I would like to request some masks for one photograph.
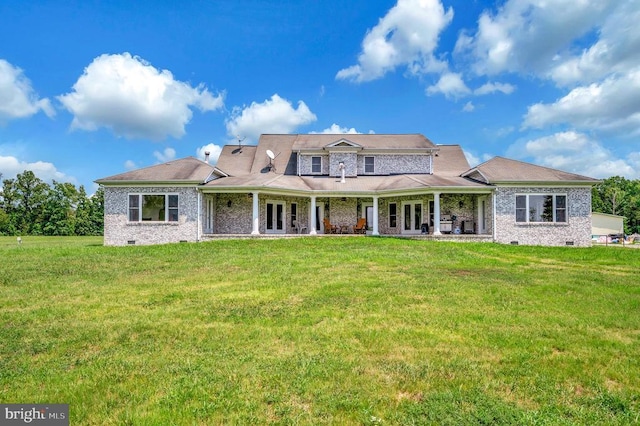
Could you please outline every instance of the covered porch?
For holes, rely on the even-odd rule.
[[[359,233],[356,225],[361,217],[365,226],[363,234],[377,236],[428,237],[442,236],[446,239],[461,239],[465,236],[483,236],[491,238],[493,234],[492,192],[488,191],[463,192],[455,190],[384,194],[299,194],[282,191],[261,191],[247,192],[202,192],[201,197],[201,233],[202,237],[227,236],[278,236],[317,235],[352,235]]]

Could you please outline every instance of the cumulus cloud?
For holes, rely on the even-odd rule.
[[[429,86],[426,90],[427,95],[434,95],[441,92],[446,98],[460,98],[469,95],[471,91],[464,82],[461,75],[457,73],[446,72],[440,76],[439,80],[435,85]]]
[[[53,163],[40,161],[30,162],[22,161],[13,156],[0,156],[0,171],[2,171],[2,179],[14,178],[26,170],[30,170],[39,178],[44,181],[50,182],[53,180],[60,182],[69,182],[77,185],[77,180],[73,177],[66,174],[58,170]]]
[[[319,132],[315,132],[313,131],[309,133],[313,134],[359,134],[362,132],[359,132],[354,128],[341,127],[337,124],[333,123],[330,127],[323,130]]]
[[[137,138],[156,140],[161,140],[169,136],[180,139],[185,133],[185,127],[191,120],[194,106],[203,112],[216,110],[223,106],[223,95],[213,95],[203,84],[195,87],[175,79],[170,71],[157,69],[141,58],[125,54],[102,55],[94,59],[74,85],[72,92],[58,97],[63,106],[73,114],[72,128],[92,131],[102,127],[110,129],[115,135],[132,139]]]
[[[211,143],[197,148],[196,153],[196,157],[204,161],[205,157],[205,152],[210,152],[209,163],[211,164],[215,164],[222,150],[221,146]]]
[[[604,178],[616,175],[624,176],[630,179],[640,178],[640,151],[632,153],[625,158],[619,158],[599,142],[584,134],[574,131],[567,131],[515,144],[508,148],[507,155],[517,158],[532,158],[534,163],[553,168],[597,178]]]
[[[500,92],[504,94],[512,94],[515,90],[515,86],[507,83],[493,83],[489,82],[474,90],[474,94],[479,96],[482,95],[486,95],[491,94],[495,92]]]
[[[161,152],[159,151],[154,151],[153,155],[159,162],[163,163],[171,161],[171,160],[175,159],[176,153],[175,149],[168,147]]]
[[[293,107],[290,101],[282,98],[279,95],[275,94],[270,98],[261,103],[252,102],[250,106],[243,108],[235,107],[232,112],[231,116],[226,122],[227,131],[230,136],[244,138],[248,139],[249,142],[255,142],[259,138],[260,134],[268,134],[291,133],[300,126],[308,124],[317,120],[316,115],[312,113],[308,107],[303,101],[299,101],[297,108]]]
[[[126,160],[124,164],[125,169],[128,170],[133,170],[139,168],[133,160]]]
[[[473,112],[475,109],[475,107],[471,101],[469,101],[463,106],[462,111],[465,112]]]
[[[551,104],[538,103],[529,107],[524,119],[523,127],[538,128],[556,124],[564,123],[576,128],[606,131],[623,131],[636,135],[640,133],[640,68],[623,76],[613,76],[605,80],[600,84],[594,84],[575,88],[562,98]]]
[[[372,81],[379,78],[401,66],[406,66],[409,71],[414,74],[423,74],[427,72],[444,72],[448,65],[435,57],[434,53],[438,44],[440,33],[449,25],[453,18],[453,9],[449,8],[446,13],[443,6],[439,0],[398,0],[397,4],[380,20],[377,25],[368,31],[362,42],[362,50],[358,57],[357,64],[341,70],[337,73],[336,78],[360,82]]]
[[[0,58],[0,125],[13,119],[30,117],[42,110],[48,117],[52,117],[56,114],[48,98],[40,99],[33,89],[30,81],[24,74],[23,70]]]
[[[597,32],[601,27],[604,16],[611,16],[612,11],[625,7],[637,10],[639,6],[632,6],[631,0],[583,0],[571,3],[571,13],[562,12],[567,8],[566,0],[508,0],[494,13],[487,11],[483,12],[478,21],[478,27],[475,33],[464,32],[459,36],[454,53],[468,55],[472,58],[474,71],[481,75],[493,75],[503,72],[535,73],[542,76],[549,75],[552,68],[557,66],[562,60],[563,55],[571,55],[590,32]],[[636,35],[638,30],[632,30]]]

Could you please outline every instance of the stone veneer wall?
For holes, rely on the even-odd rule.
[[[137,187],[108,187],[104,188],[105,205],[104,220],[104,245],[127,245],[131,240],[137,245],[159,244],[184,241],[197,241],[198,236],[197,221],[197,202],[198,196],[196,187],[155,187],[151,188]],[[179,218],[178,222],[128,222],[128,194],[158,194],[175,193],[179,195],[178,202]]]
[[[541,187],[528,188],[520,187],[497,187],[496,192],[496,227],[495,238],[496,242],[508,244],[515,241],[519,244],[530,245],[565,246],[570,241],[576,246],[591,246],[591,187],[559,187],[555,188]],[[516,194],[528,194],[526,193],[547,194],[567,194],[567,223],[515,223],[515,202]]]
[[[358,154],[357,175],[365,175],[365,156],[374,156],[374,175],[401,174],[426,174],[431,173],[429,159],[429,155],[382,155],[378,154],[374,155],[366,155],[365,153]]]
[[[311,154],[309,155],[298,155],[299,166],[299,170],[301,175],[329,175],[329,154]],[[317,156],[321,157],[321,165],[322,171],[320,174],[312,173],[312,157],[317,157]]]
[[[341,160],[345,165],[345,175],[348,177],[360,176],[365,175],[364,168],[364,156],[371,156],[375,157],[374,164],[374,175],[381,175],[398,174],[402,173],[427,174],[431,172],[429,155],[385,155],[377,154],[367,155],[364,153],[359,154],[344,152],[334,152],[329,155],[299,155],[299,166],[300,174],[305,175],[310,175],[312,162],[311,157],[316,156],[322,157],[322,175],[340,176],[338,165]]]

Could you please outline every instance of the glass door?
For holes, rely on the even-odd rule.
[[[266,201],[266,233],[285,233],[285,201]]]
[[[411,201],[402,203],[402,215],[403,219],[402,232],[404,234],[418,234],[421,232],[422,216],[422,203],[419,201]]]

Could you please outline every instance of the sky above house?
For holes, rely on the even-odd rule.
[[[498,155],[599,178],[616,175],[640,179],[640,4],[637,0],[404,0],[394,1],[238,0],[165,2],[151,1],[0,1],[0,171],[4,180],[30,169],[43,180],[68,181],[95,191],[94,180],[138,168],[210,151],[213,162],[225,144],[256,144],[260,133],[421,133],[437,144],[461,144],[472,166]]]

